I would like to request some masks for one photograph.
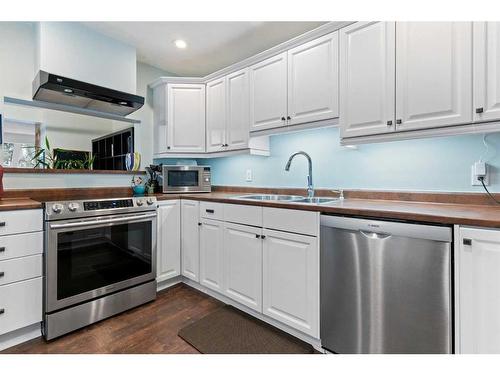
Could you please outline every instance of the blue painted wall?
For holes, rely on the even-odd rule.
[[[482,156],[490,165],[490,191],[500,192],[499,170],[500,166],[500,156],[497,152],[500,146],[500,133],[490,134],[486,139],[490,149],[487,153],[482,134],[392,142],[357,146],[355,150],[339,146],[339,132],[337,128],[324,128],[281,135],[271,136],[271,157],[265,157],[245,155],[222,158],[206,159],[198,159],[198,163],[212,165],[213,183],[217,185],[268,187],[306,187],[307,162],[305,158],[299,156],[293,161],[290,172],[285,172],[284,167],[291,153],[300,150],[308,152],[313,160],[313,174],[315,187],[320,188],[447,191],[482,191],[482,187],[473,187],[470,183],[470,169],[472,164]],[[253,182],[245,182],[246,169],[253,169]],[[159,159],[155,162],[174,162],[178,160]]]

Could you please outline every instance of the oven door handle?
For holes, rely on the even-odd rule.
[[[149,218],[153,218],[157,216],[155,212],[155,214],[149,214],[130,216],[126,217],[103,219],[105,220],[97,220],[87,221],[75,222],[60,224],[50,224],[50,229],[59,229],[68,228],[83,227],[101,224],[113,223],[126,222]]]

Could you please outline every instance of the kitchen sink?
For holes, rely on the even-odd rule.
[[[233,198],[239,199],[243,199],[261,201],[285,201],[292,202],[304,199],[304,197],[300,196],[293,195],[289,195],[267,194],[251,194],[253,195],[248,195],[236,196]]]
[[[319,204],[329,203],[332,202],[337,201],[340,199],[338,198],[316,197],[312,197],[314,198],[305,198],[298,200],[294,201],[294,203],[300,203]]]
[[[260,201],[265,201],[288,202],[298,203],[317,204],[321,204],[333,202],[338,200],[338,198],[316,197],[310,198],[301,196],[293,195],[264,194],[253,194],[249,195],[236,196],[232,198],[239,199],[251,200]]]

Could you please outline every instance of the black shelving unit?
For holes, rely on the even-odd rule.
[[[129,128],[124,130],[123,130],[100,137],[92,140],[92,152],[95,157],[93,165],[93,170],[126,170],[125,158],[127,153],[134,153],[134,128]]]

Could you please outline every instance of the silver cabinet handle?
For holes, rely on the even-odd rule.
[[[0,272],[0,277],[4,277],[5,275],[5,273],[4,272]]]
[[[4,314],[5,313],[5,309],[3,308],[1,308],[0,311],[0,315]]]
[[[72,228],[77,227],[81,227],[90,226],[98,224],[116,223],[121,222],[125,222],[148,218],[152,218],[157,216],[155,212],[155,214],[147,214],[141,215],[131,216],[120,218],[114,218],[102,220],[98,220],[86,221],[76,222],[61,224],[51,224],[50,229]]]
[[[6,248],[4,247],[0,247],[0,253],[7,251],[6,250]]]

